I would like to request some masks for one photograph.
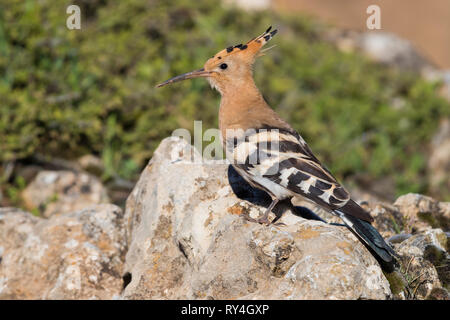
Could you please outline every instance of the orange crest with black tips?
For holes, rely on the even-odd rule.
[[[237,57],[243,61],[251,64],[257,56],[261,49],[267,42],[271,40],[273,36],[277,33],[277,29],[271,31],[272,27],[270,26],[264,33],[257,37],[252,39],[245,44],[240,44],[233,46],[228,47],[221,51],[216,54],[206,62],[204,66],[206,70],[211,69],[220,64],[226,58],[230,56]]]

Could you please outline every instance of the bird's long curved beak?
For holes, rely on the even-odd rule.
[[[196,78],[201,77],[207,77],[211,75],[211,71],[205,71],[203,67],[202,69],[197,70],[179,75],[170,79],[165,81],[165,82],[159,84],[155,87],[157,88],[176,82],[188,79]]]

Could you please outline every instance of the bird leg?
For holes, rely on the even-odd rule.
[[[269,215],[272,210],[279,201],[279,199],[275,198],[265,212],[263,216],[257,219],[254,219],[252,218],[247,214],[243,217],[247,220],[251,222],[257,222],[257,223],[269,225],[271,223],[268,218]]]
[[[279,201],[279,199],[275,198],[270,205],[264,214],[263,217],[257,219],[258,223],[269,225],[271,223],[268,219],[268,217],[270,213],[275,206]]]

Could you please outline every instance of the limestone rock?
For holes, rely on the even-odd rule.
[[[341,50],[347,52],[360,51],[375,61],[384,64],[405,70],[418,72],[424,74],[430,73],[435,71],[434,66],[421,55],[411,43],[411,42],[392,33],[380,31],[359,32],[350,30],[332,29],[325,33],[325,39],[335,44]]]
[[[366,249],[346,228],[328,225],[322,222],[304,219],[288,209],[280,220],[284,225],[272,225],[268,227],[245,221],[241,215],[247,213],[253,216],[263,213],[268,203],[261,192],[251,188],[226,164],[219,161],[194,164],[190,159],[200,157],[186,141],[172,137],[164,140],[143,172],[127,203],[125,218],[129,248],[124,269],[125,289],[121,297],[125,299],[314,299],[385,299],[391,296],[389,285],[376,261]]]
[[[395,35],[395,34],[383,32],[364,32],[359,37],[357,46],[370,57],[376,61],[408,70],[415,70],[420,72],[430,65],[418,52],[410,42]]]
[[[83,209],[91,205],[109,202],[106,190],[97,178],[84,172],[62,171],[45,171],[40,171],[32,183],[30,183],[22,193],[22,197],[28,210],[38,209],[44,217],[49,217],[54,214],[58,214],[71,212]]]
[[[424,195],[409,193],[400,197],[395,201],[394,206],[403,214],[405,221],[405,231],[411,233],[411,232],[427,230],[431,228],[440,228],[447,232],[450,228],[450,202],[440,202]]]
[[[121,209],[115,205],[105,204],[90,207],[78,212],[53,216],[49,219],[38,218],[18,209],[6,208],[0,208],[0,299],[110,299],[119,295],[122,288],[122,267],[126,248],[125,233],[122,227],[123,222]]]
[[[251,11],[265,10],[270,8],[272,1],[273,0],[223,0],[224,4],[227,5],[235,6],[239,8],[244,10]]]
[[[91,173],[97,176],[99,176],[103,173],[105,168],[104,167],[103,161],[99,158],[93,155],[89,154],[87,154],[77,159],[77,162],[84,171]]]
[[[406,278],[409,282],[410,292],[409,298],[422,299],[426,298],[437,299],[447,299],[450,280],[450,256],[447,251],[448,241],[446,234],[441,229],[431,229],[419,233],[408,238],[395,246],[397,253],[401,256],[401,260]]]

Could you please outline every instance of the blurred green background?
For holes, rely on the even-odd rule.
[[[390,199],[407,192],[429,193],[426,159],[430,141],[441,118],[450,117],[450,104],[437,94],[440,84],[425,81],[419,75],[382,66],[357,53],[344,53],[322,38],[327,26],[300,14],[290,15],[266,11],[246,12],[209,0],[186,1],[182,0],[86,0],[72,1],[0,0],[0,170],[3,205],[20,205],[19,191],[28,183],[20,174],[5,175],[6,168],[12,164],[30,165],[37,159],[59,159],[72,160],[89,153],[102,159],[104,170],[100,176],[105,183],[115,178],[134,182],[161,140],[177,128],[193,129],[193,120],[203,120],[203,130],[217,126],[219,96],[202,78],[155,90],[154,85],[175,75],[201,67],[208,58],[225,47],[246,41],[273,25],[280,30],[272,43],[278,45],[255,63],[256,82],[270,105],[301,133],[318,156],[345,184],[369,190],[373,184],[389,181],[384,197]],[[71,4],[80,5],[82,14],[82,30],[67,30],[66,25],[66,7]],[[450,199],[450,190],[443,190],[439,197]]]

